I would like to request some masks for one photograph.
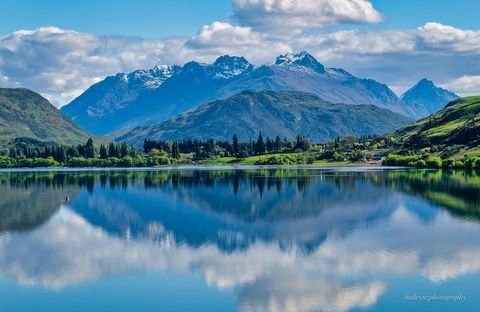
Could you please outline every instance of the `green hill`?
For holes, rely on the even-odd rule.
[[[46,142],[52,142],[68,144],[74,144],[83,143],[88,139],[90,135],[74,124],[72,120],[60,113],[58,109],[47,100],[40,95],[30,90],[21,88],[14,89],[4,88],[0,88],[0,146],[5,145],[16,139],[25,138]]]
[[[318,96],[306,93],[294,91],[265,91],[259,92],[245,91],[229,98],[206,103],[195,108],[156,125],[137,128],[117,139],[136,145],[141,145],[145,139],[164,140],[205,139],[230,140],[235,133],[243,141],[258,137],[259,130],[267,137],[273,138],[277,135],[293,140],[299,132],[313,142],[324,142],[331,141],[338,137],[342,137],[350,135],[362,136],[386,134],[413,121],[408,118],[388,110],[371,105],[359,105],[335,104],[321,100]]]
[[[420,120],[414,124],[400,129],[393,133],[394,140],[398,141],[400,149],[404,151],[410,150],[421,151],[419,150],[429,149],[431,153],[444,157],[460,158],[465,156],[472,157],[480,156],[480,96],[472,96],[459,99],[449,103],[446,107],[437,113]]]

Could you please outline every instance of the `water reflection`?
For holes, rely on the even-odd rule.
[[[2,220],[9,220],[0,230],[0,276],[24,286],[39,286],[60,291],[66,287],[117,275],[159,271],[201,275],[207,285],[234,293],[237,301],[236,308],[243,311],[333,311],[345,311],[356,308],[374,309],[377,302],[389,292],[395,277],[420,276],[436,285],[480,271],[480,253],[477,197],[480,179],[475,176],[455,173],[405,171],[368,171],[364,172],[301,170],[266,170],[262,171],[175,171],[54,173],[42,174],[9,173],[0,175],[0,194],[7,194],[0,202]],[[70,194],[71,202],[61,204],[66,193]],[[29,232],[17,234],[20,229]]]

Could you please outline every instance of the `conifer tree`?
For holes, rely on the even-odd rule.
[[[265,145],[261,131],[260,130],[259,135],[257,141],[255,145],[255,152],[257,155],[261,155],[265,153]]]
[[[232,141],[233,153],[235,157],[238,157],[239,149],[239,145],[238,138],[236,134],[234,134],[233,137]]]

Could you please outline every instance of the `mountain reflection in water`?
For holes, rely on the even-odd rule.
[[[480,269],[479,219],[480,195],[480,178],[473,174],[407,170],[355,170],[334,168],[326,170],[290,169],[236,170],[183,170],[76,172],[0,172],[0,279],[15,281],[19,287],[39,287],[61,293],[69,286],[98,281],[110,276],[135,275],[141,284],[143,274],[157,271],[201,276],[207,286],[234,294],[237,309],[243,311],[333,311],[345,311],[358,308],[381,309],[381,299],[396,291],[395,279],[409,277],[422,278],[438,288],[445,282],[477,274]],[[416,285],[414,279],[396,298],[399,304],[404,304],[402,297]]]

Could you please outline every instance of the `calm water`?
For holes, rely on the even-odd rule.
[[[0,172],[0,311],[340,311],[480,311],[480,176],[432,171],[341,169],[308,170],[304,169],[220,170],[65,172]]]

